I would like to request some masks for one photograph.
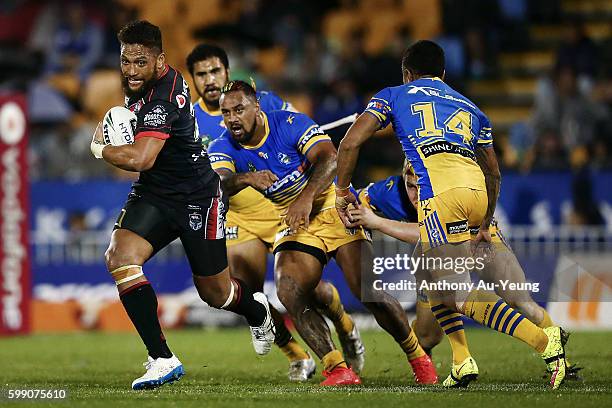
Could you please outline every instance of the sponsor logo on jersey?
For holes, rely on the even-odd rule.
[[[258,156],[262,158],[267,160],[268,158],[268,154],[265,152],[260,152],[262,151],[258,152]]]
[[[474,153],[469,150],[462,147],[458,145],[450,143],[446,141],[437,141],[428,145],[420,146],[420,149],[424,157],[427,158],[436,154],[445,153],[457,154],[470,159],[476,160]]]
[[[225,231],[227,240],[234,240],[238,239],[239,231],[239,226],[228,226],[230,227],[226,227]]]
[[[446,230],[449,235],[454,234],[458,234],[466,232],[469,230],[468,225],[468,220],[461,220],[463,221],[459,221],[450,223],[446,223]]]
[[[288,183],[295,182],[302,173],[301,169],[296,169],[288,175],[277,181],[274,184],[264,191],[264,194],[267,195],[271,194],[279,190]]]
[[[462,103],[474,109],[477,109],[474,105],[465,100],[446,93],[438,89],[431,87],[410,85],[407,94],[416,94],[421,93],[427,96],[432,96],[457,102]]]
[[[155,127],[160,126],[166,123],[167,113],[165,107],[161,105],[158,105],[143,117],[143,123],[145,127]]]
[[[293,122],[295,118],[295,116],[293,115],[289,115],[286,121],[287,123],[292,124],[293,124]]]
[[[189,215],[189,224],[191,228],[195,231],[200,229],[202,226],[202,215],[198,213],[192,213],[190,214]]]
[[[177,94],[175,98],[179,107],[179,108],[183,108],[185,106],[186,102],[187,101],[185,96],[182,94]]]
[[[314,126],[300,139],[299,143],[299,147],[300,151],[305,146],[312,137],[319,135],[323,135],[325,134],[323,130],[318,126]]]

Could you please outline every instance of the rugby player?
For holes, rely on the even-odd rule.
[[[213,167],[219,172],[226,192],[231,195],[249,186],[259,189],[281,211],[285,225],[279,229],[274,244],[276,284],[279,297],[293,319],[301,336],[322,360],[326,379],[321,385],[347,385],[360,383],[360,379],[346,364],[332,342],[327,325],[316,310],[314,290],[320,280],[323,268],[329,257],[335,257],[353,293],[361,297],[361,257],[372,253],[369,238],[362,228],[346,229],[334,209],[333,183],[336,151],[329,137],[306,115],[284,111],[263,112],[260,108],[255,92],[251,86],[241,81],[231,81],[223,90],[220,105],[228,132],[208,146]],[[363,302],[373,313],[380,325],[392,335],[407,355],[418,383],[434,383],[438,381],[431,360],[423,351],[410,327],[400,303],[384,292],[377,301]],[[259,183],[252,175],[261,173],[269,174],[270,179],[265,183]]]
[[[418,217],[421,240],[425,256],[437,259],[465,260],[475,255],[485,258],[493,255],[490,227],[498,196],[501,177],[492,143],[492,132],[488,118],[470,101],[444,83],[444,52],[438,45],[430,41],[419,41],[407,49],[402,60],[404,85],[386,88],[376,94],[341,142],[338,155],[338,175],[336,191],[336,208],[345,225],[350,226],[352,221],[349,206],[357,201],[350,189],[350,181],[357,159],[359,147],[378,130],[392,123],[407,158],[414,169],[418,180],[419,194]],[[556,390],[565,379],[566,367],[564,346],[568,336],[560,327],[540,328],[492,292],[474,289],[429,291],[433,311],[439,319],[454,313],[461,313],[486,326],[524,341],[541,355],[551,373],[550,386]],[[445,283],[466,284],[470,275],[441,267],[429,270],[429,280],[441,285]],[[470,225],[478,225],[478,234],[470,238]],[[451,375],[461,371],[463,364],[452,366]]]
[[[357,207],[350,209],[354,227],[361,226],[370,230],[378,230],[387,235],[413,244],[418,241],[419,233],[418,227],[416,227],[418,193],[410,175],[403,171],[403,176],[391,176],[386,179],[371,183],[365,187],[354,192],[359,204]],[[412,327],[421,345],[426,353],[431,356],[431,351],[442,339],[444,333],[431,311],[427,295],[425,291],[417,289],[416,317],[412,323]],[[448,330],[452,329],[452,333],[463,329],[462,321],[453,321]],[[419,268],[414,272],[418,284],[422,279],[423,271]]]
[[[257,291],[263,291],[267,266],[267,255],[271,249],[281,221],[280,214],[269,200],[252,188],[246,188],[235,195],[231,196],[226,225],[226,236],[231,277],[240,279]],[[200,98],[194,104],[195,117],[202,144],[206,148],[226,130],[219,105],[221,90],[229,80],[230,70],[228,56],[222,48],[211,44],[198,44],[187,57],[186,62],[197,92]],[[316,290],[317,303],[322,312],[334,323],[347,361],[358,372],[363,368],[365,350],[356,326],[341,304],[337,289],[330,283],[321,281]],[[291,381],[305,381],[313,375],[316,369],[315,361],[292,337],[285,325],[282,315],[269,304],[276,328],[275,343],[287,357],[290,363],[288,376]],[[296,111],[291,105],[270,91],[255,91],[261,108],[265,112],[276,110]]]
[[[274,327],[266,296],[261,292],[254,293],[246,283],[229,278],[224,233],[224,218],[226,199],[222,192],[219,177],[211,168],[208,158],[200,144],[191,107],[189,90],[181,74],[165,63],[161,33],[158,27],[146,21],[135,21],[124,26],[118,33],[121,49],[121,70],[126,106],[137,115],[134,144],[119,146],[104,145],[100,123],[90,144],[93,155],[119,168],[140,173],[116,222],[106,254],[106,265],[117,286],[122,304],[148,350],[146,373],[131,384],[133,389],[153,388],[178,379],[184,374],[183,366],[167,345],[157,314],[157,298],[151,285],[143,273],[142,265],[156,253],[176,239],[180,239],[191,267],[194,283],[201,298],[212,307],[230,310],[244,316],[250,324],[254,348],[258,354],[267,354],[274,340]]]
[[[418,205],[418,194],[416,177],[407,160],[404,166],[403,177],[395,176],[370,184],[357,192],[359,207],[349,209],[353,221],[351,225],[377,230],[402,241],[417,244],[419,237],[419,228],[416,222],[416,209]],[[440,317],[444,328],[443,332],[433,317],[426,292],[418,290],[417,313],[413,326],[424,349],[429,350],[439,343],[444,332],[450,338],[453,351],[453,362],[459,363],[468,359],[470,364],[465,366],[460,373],[454,373],[445,380],[443,384],[448,387],[467,386],[467,378],[477,378],[478,368],[475,361],[469,352],[462,322],[456,313]],[[496,254],[490,262],[485,263],[483,269],[474,268],[484,282],[497,283],[503,280],[521,285],[526,282],[524,272],[511,248],[505,239],[494,217],[490,226],[491,239],[496,249]],[[555,326],[547,310],[537,304],[527,290],[510,290],[508,286],[496,285],[496,293],[512,307],[518,310],[532,322],[542,328]],[[579,379],[577,372],[583,368],[569,362],[567,358],[567,379]],[[470,233],[474,236],[478,231],[478,226],[471,226]],[[416,257],[420,252],[420,243],[415,250]],[[417,282],[421,272],[417,270]],[[437,315],[444,313],[438,310]]]

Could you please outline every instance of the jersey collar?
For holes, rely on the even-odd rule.
[[[221,114],[221,110],[219,109],[212,111],[208,110],[208,109],[202,98],[199,98],[196,104],[199,105],[202,110],[209,115],[214,116],[220,116]]]
[[[264,120],[265,133],[261,140],[257,145],[253,146],[248,146],[240,144],[242,145],[240,146],[246,149],[252,150],[260,148],[265,142],[268,136],[269,136],[270,130],[267,115],[262,110],[261,114],[262,113]]]

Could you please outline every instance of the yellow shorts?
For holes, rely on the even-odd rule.
[[[228,247],[236,245],[252,240],[259,239],[271,247],[274,243],[276,234],[281,225],[281,219],[279,211],[275,208],[273,204],[262,195],[256,192],[244,192],[247,194],[240,193],[241,197],[235,196],[230,200],[230,208],[227,214],[226,227],[226,243]]]
[[[289,228],[285,224],[278,230],[274,244],[274,251],[282,244],[290,242],[294,242],[316,248],[326,254],[334,251],[340,247],[351,242],[361,240],[366,240],[371,241],[370,234],[366,232],[363,228],[346,228],[340,219],[335,208],[329,208],[321,211],[315,217],[311,219],[308,230],[301,228],[297,233],[289,235]]]
[[[420,235],[424,250],[448,243],[464,242],[470,240],[470,225],[480,225],[486,213],[488,204],[486,191],[476,190],[468,188],[453,188],[428,199],[419,202],[418,211],[418,216]]]

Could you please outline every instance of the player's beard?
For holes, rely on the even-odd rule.
[[[148,80],[144,81],[140,88],[136,90],[132,90],[129,86],[128,79],[126,76],[122,76],[122,85],[124,92],[127,97],[131,99],[135,98],[138,99],[144,96],[147,92],[151,90],[157,80],[157,73],[153,73],[155,74]]]
[[[221,94],[221,88],[214,86],[208,86],[210,87],[205,87],[204,92],[200,93],[200,97],[202,97],[206,104],[216,109],[219,109],[220,98]],[[216,91],[218,92],[218,96],[214,99],[210,99],[207,94],[208,91]]]
[[[247,144],[251,141],[254,136],[256,128],[256,119],[254,119],[249,132],[244,125],[241,125],[243,131],[242,135],[238,136],[235,136],[231,130],[230,131],[234,140],[241,144]]]

